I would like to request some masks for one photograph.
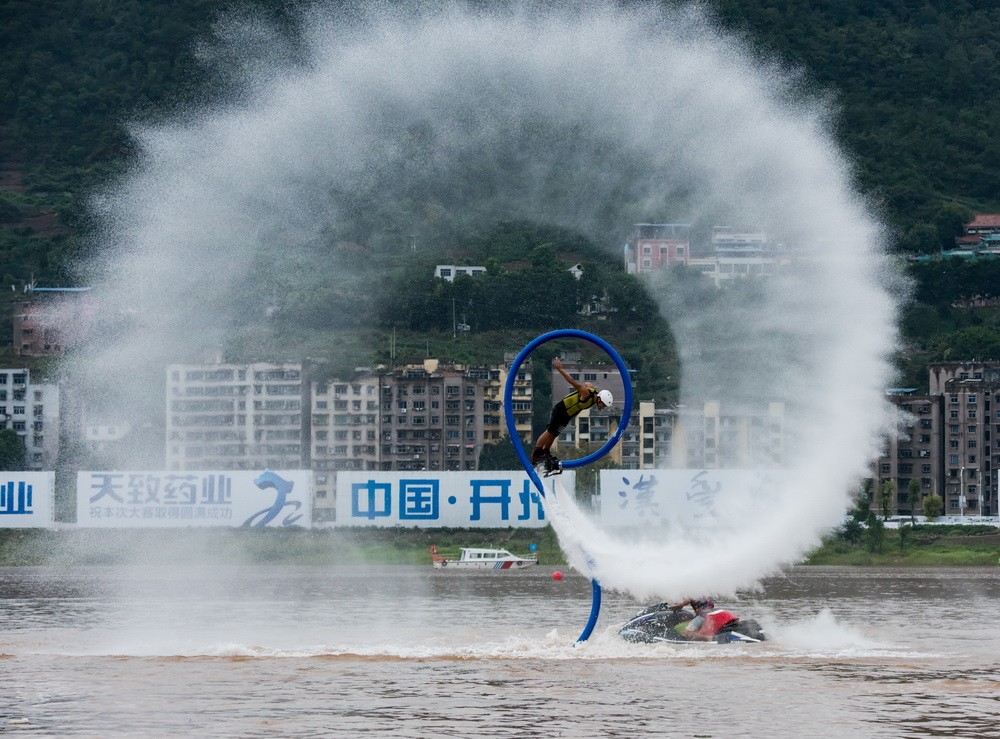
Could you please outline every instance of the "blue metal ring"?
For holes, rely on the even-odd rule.
[[[542,497],[545,497],[544,485],[530,461],[517,432],[512,405],[514,383],[521,365],[534,349],[546,342],[561,338],[579,338],[596,345],[606,352],[615,363],[622,378],[624,390],[623,411],[616,431],[600,449],[582,458],[562,461],[563,468],[572,469],[589,464],[603,457],[617,444],[628,425],[632,404],[631,376],[621,357],[607,342],[593,334],[578,329],[560,329],[538,336],[523,348],[512,364],[505,384],[504,399],[505,418],[509,436],[522,465]],[[590,618],[577,642],[585,641],[590,637],[599,615],[601,600],[601,587],[596,579],[592,579],[593,600]]]

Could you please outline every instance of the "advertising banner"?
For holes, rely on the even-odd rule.
[[[80,527],[126,528],[211,527],[312,527],[312,470],[278,471],[119,472],[99,471],[78,472],[77,481],[77,522]]]
[[[336,499],[336,526],[349,526],[437,528],[442,527],[473,528],[539,528],[547,525],[538,492],[524,471],[434,472],[369,472],[339,472],[337,476]],[[571,495],[575,487],[575,473],[566,470],[558,479]]]
[[[48,528],[52,526],[54,510],[54,472],[0,472],[0,528]]]
[[[723,522],[736,524],[744,513],[775,500],[772,491],[786,480],[788,473],[783,470],[690,469],[659,469],[655,470],[602,470],[600,474],[600,517],[602,524],[609,526],[662,526],[711,527]]]

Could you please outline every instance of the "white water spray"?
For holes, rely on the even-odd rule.
[[[803,555],[841,515],[852,484],[876,449],[895,334],[895,278],[887,265],[878,219],[853,190],[848,165],[833,144],[824,104],[800,96],[795,77],[754,58],[740,41],[719,31],[696,7],[668,10],[597,5],[476,11],[449,4],[421,12],[377,10],[345,20],[342,9],[319,7],[303,18],[301,44],[289,44],[254,20],[222,23],[218,43],[206,46],[206,56],[223,66],[235,85],[230,101],[179,116],[172,124],[136,129],[142,152],[132,171],[99,201],[105,247],[89,268],[105,305],[135,318],[110,345],[77,360],[75,375],[93,381],[91,403],[101,397],[135,421],[162,415],[162,366],[224,349],[239,335],[243,352],[273,343],[268,315],[323,313],[324,330],[364,320],[368,306],[357,258],[393,258],[414,238],[443,240],[509,217],[575,227],[615,250],[634,222],[655,220],[740,224],[778,235],[795,249],[798,269],[726,299],[696,306],[666,279],[654,289],[676,336],[683,363],[683,401],[691,408],[710,398],[734,405],[778,397],[788,403],[787,423],[796,441],[784,459],[792,480],[750,507],[734,507],[715,530],[637,546],[603,535],[597,560],[602,583],[641,597],[733,592]],[[261,43],[282,52],[250,62]]]

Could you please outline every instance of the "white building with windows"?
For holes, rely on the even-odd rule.
[[[435,269],[434,277],[451,282],[458,276],[466,276],[473,277],[486,274],[486,267],[480,266],[443,265],[437,265]]]
[[[380,464],[379,415],[380,379],[369,370],[360,370],[352,380],[335,379],[312,383],[311,396],[311,458],[314,471],[314,511],[318,521],[331,521],[335,506],[336,472],[343,470],[378,470]]]
[[[278,363],[171,365],[167,367],[166,406],[166,467],[173,470],[308,469],[308,441],[309,437],[308,386],[303,381],[302,362]]]
[[[59,450],[60,396],[58,385],[52,384],[32,383],[28,368],[0,369],[0,428],[11,429],[25,441],[27,465],[29,469],[38,471],[55,469]]]

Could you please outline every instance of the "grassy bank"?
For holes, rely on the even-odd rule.
[[[164,529],[128,530],[70,529],[61,531],[0,529],[0,566],[49,565],[103,565],[122,564],[145,565],[297,565],[386,564],[429,565],[431,545],[443,556],[456,556],[460,547],[501,547],[524,556],[534,544],[541,565],[558,566],[566,563],[551,527],[540,529],[327,529],[315,530],[249,529]],[[990,527],[916,527],[907,532],[885,530],[880,547],[862,538],[854,543],[832,535],[805,559],[804,565],[902,566],[996,566],[1000,555],[1000,531]]]
[[[56,531],[25,529],[0,529],[0,566],[49,565],[101,565],[124,564],[166,565],[201,564],[239,565],[263,564],[286,565],[394,564],[428,565],[431,561],[430,547],[434,545],[441,556],[456,556],[461,546],[506,548],[516,554],[528,554],[532,543],[536,546],[540,564],[563,564],[563,557],[551,527],[537,530],[516,529],[321,529],[317,530],[285,529],[76,529]]]
[[[871,538],[866,532],[853,541],[843,538],[843,534],[827,537],[819,548],[809,554],[803,564],[818,565],[904,566],[996,566],[1000,557],[1000,530],[989,526],[941,526],[920,525],[882,531],[881,540]]]

